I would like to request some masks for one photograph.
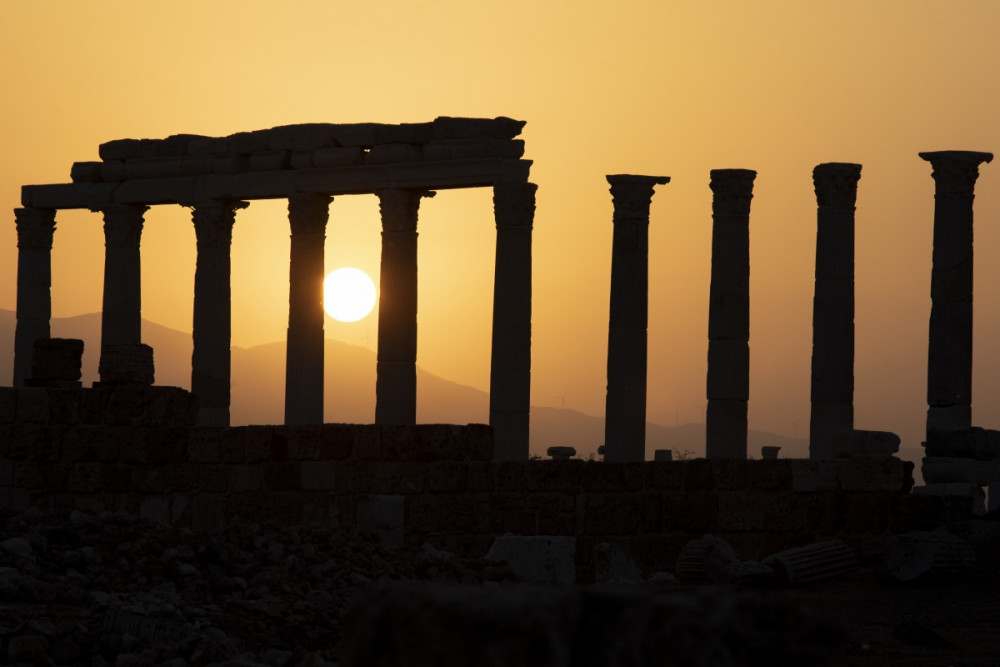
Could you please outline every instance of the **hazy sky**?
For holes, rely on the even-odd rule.
[[[1000,3],[989,1],[864,0],[818,3],[795,0],[502,2],[389,0],[377,3],[172,0],[168,3],[50,0],[44,3],[5,2],[0,9],[0,78],[4,157],[0,162],[0,204],[10,223],[0,226],[0,308],[15,308],[16,238],[13,216],[21,185],[68,181],[71,163],[97,159],[98,144],[116,138],[159,138],[178,133],[217,135],[301,122],[421,122],[440,115],[507,116],[528,121],[522,136],[538,189],[534,239],[533,404],[571,407],[599,416],[604,410],[612,208],[605,173],[670,175],[653,199],[650,232],[649,418],[665,424],[704,421],[711,219],[710,169],[732,167],[758,170],[751,216],[751,427],[800,437],[807,433],[815,224],[811,169],[823,161],[862,163],[857,212],[856,427],[897,431],[908,445],[919,444],[924,419],[933,183],[919,150],[1000,150]],[[419,365],[463,384],[488,388],[494,232],[490,191],[445,191],[420,205]],[[233,246],[233,342],[243,347],[283,339],[287,324],[288,228],[284,201],[256,202],[237,216]],[[974,424],[1000,427],[1000,165],[984,165],[977,190]],[[149,212],[143,236],[143,316],[173,328],[190,331],[194,266],[194,234],[187,209],[158,206]],[[53,253],[53,306],[56,317],[98,311],[101,306],[103,243],[99,213],[60,212]],[[380,230],[376,198],[336,198],[327,232],[327,270],[352,264],[377,277]],[[375,315],[350,325],[327,320],[327,336],[375,347]]]

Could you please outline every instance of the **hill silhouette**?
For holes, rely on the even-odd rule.
[[[285,345],[283,341],[246,348],[232,347],[232,424],[274,424],[283,422]],[[325,379],[324,418],[326,422],[369,423],[374,421],[376,357],[374,350],[327,338],[325,349]],[[417,418],[420,423],[487,423],[489,416],[489,393],[445,379],[417,366]],[[553,445],[574,445],[582,458],[595,453],[604,440],[604,418],[562,408],[533,405],[531,415],[531,453],[544,455],[546,448]],[[190,365],[192,346],[191,335],[143,319],[143,341],[154,348],[156,384],[190,388]],[[98,378],[100,315],[95,313],[65,318],[52,318],[52,336],[84,339],[83,380],[86,387]],[[671,427],[649,422],[647,426],[647,458],[652,458],[654,449],[673,449],[676,456],[702,456],[704,452],[704,424],[689,423]],[[753,430],[747,435],[750,456],[758,456],[762,445],[782,446],[781,456],[804,457],[808,455],[807,441]],[[9,386],[12,377],[15,313],[0,309],[0,377],[0,383]]]

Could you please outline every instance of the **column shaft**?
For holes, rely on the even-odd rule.
[[[854,275],[855,203],[861,165],[829,162],[814,168],[813,177],[818,206],[816,257],[813,314],[813,338],[811,382],[810,457],[817,459],[832,458],[836,453],[832,449],[836,437],[853,430],[854,354]]]
[[[979,163],[992,161],[992,154],[965,151],[920,152],[920,157],[930,162],[935,183],[935,199],[931,290],[932,306],[929,328],[928,371],[928,406],[927,433],[963,429],[971,427],[973,276],[973,203]]]
[[[494,190],[494,205],[497,230],[492,336],[490,396],[490,423],[494,429],[495,446],[494,455],[495,460],[527,460],[529,453],[529,423],[530,401],[532,261],[531,248],[536,184],[495,185]]]
[[[755,171],[738,169],[712,170],[710,185],[713,192],[713,229],[709,317],[709,342],[707,379],[706,454],[708,458],[747,458],[747,412],[749,393],[749,217]]]
[[[605,459],[609,461],[642,461],[645,457],[646,397],[647,387],[648,269],[648,240],[649,210],[655,185],[668,183],[670,178],[627,175],[608,175],[614,205],[608,352],[605,436]]]
[[[429,194],[425,191],[391,189],[378,191],[382,224],[382,245],[381,254],[375,423],[380,424],[416,424],[417,286],[417,220],[420,198]]]
[[[197,244],[197,258],[194,291],[192,376],[191,391],[199,400],[199,425],[229,426],[231,383],[231,241],[236,210],[248,206],[245,202],[213,202],[194,206],[192,214]]]
[[[105,255],[102,320],[102,362],[106,346],[141,344],[141,268],[140,243],[145,213],[149,207],[143,205],[117,204],[101,209],[104,219]]]
[[[51,251],[55,225],[55,209],[17,208],[15,213],[18,241],[17,294],[13,386],[20,387],[31,375],[33,349],[35,340],[50,338],[51,300]]]
[[[331,197],[313,193],[297,193],[289,198],[289,218],[291,229],[289,315],[286,363],[285,424],[323,424],[324,373],[324,321],[323,296],[325,230]]]

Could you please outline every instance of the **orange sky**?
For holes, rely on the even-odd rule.
[[[751,216],[751,428],[801,436],[807,432],[815,212],[810,170],[822,161],[863,163],[857,214],[856,427],[896,430],[910,447],[919,444],[924,416],[933,182],[917,151],[948,149],[1000,151],[999,4],[990,1],[850,0],[835,3],[711,1],[536,2],[402,1],[372,3],[173,0],[169,3],[51,0],[44,3],[5,3],[0,14],[0,78],[4,157],[0,162],[0,210],[18,207],[20,185],[68,181],[71,162],[97,159],[97,146],[110,139],[190,133],[217,135],[300,122],[420,122],[439,115],[508,116],[529,121],[523,134],[538,191],[534,243],[533,402],[604,414],[612,201],[603,175],[631,172],[671,176],[671,184],[658,187],[651,214],[649,419],[666,424],[704,421],[711,217],[710,169],[736,167],[758,170]],[[446,191],[420,205],[419,365],[461,383],[488,388],[494,235],[490,191]],[[237,216],[233,247],[233,342],[243,347],[282,339],[287,325],[288,229],[283,201],[256,202]],[[984,165],[977,192],[974,424],[1000,428],[1000,245],[1000,166]],[[195,239],[187,210],[158,206],[149,212],[143,236],[143,315],[170,327],[190,331]],[[100,310],[103,243],[99,214],[60,212],[53,254],[53,306],[56,317]],[[374,196],[338,198],[332,206],[327,245],[327,270],[351,263],[377,277],[380,229]],[[0,308],[15,308],[16,236],[11,212],[0,228]],[[328,336],[374,348],[375,315],[352,325],[327,321]]]

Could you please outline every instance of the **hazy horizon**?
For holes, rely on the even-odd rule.
[[[921,150],[1000,150],[1000,93],[992,83],[1000,56],[1000,4],[913,0],[743,3],[595,2],[511,2],[497,8],[436,0],[418,5],[399,1],[357,6],[311,0],[204,4],[186,0],[156,6],[113,0],[82,4],[58,0],[7,5],[0,29],[0,79],[11,94],[1,110],[6,156],[0,170],[0,206],[8,210],[8,224],[0,226],[0,308],[14,310],[17,256],[13,213],[21,185],[68,182],[71,163],[97,159],[98,144],[115,139],[194,133],[214,136],[301,122],[424,122],[440,115],[514,118],[528,122],[522,135],[538,189],[534,231],[532,403],[604,415],[612,205],[605,174],[629,173],[671,176],[653,198],[650,221],[649,420],[665,424],[704,421],[711,219],[710,169],[731,167],[757,170],[751,214],[751,352],[749,428],[790,436],[807,434],[816,215],[811,173],[817,163],[837,161],[862,163],[856,221],[856,427],[898,432],[905,447],[918,445],[923,435],[934,184]],[[490,190],[444,191],[420,204],[418,364],[468,386],[488,387],[495,231]],[[242,347],[283,339],[287,324],[289,231],[284,200],[256,201],[237,215],[233,243],[233,344]],[[973,424],[1000,428],[1000,288],[1000,166],[983,165],[975,201],[976,280]],[[157,205],[148,212],[142,238],[143,315],[174,329],[190,331],[195,250],[189,210]],[[53,316],[62,317],[101,310],[103,251],[100,213],[59,211],[53,251]],[[378,279],[380,224],[375,196],[336,197],[327,230],[326,269],[352,265]],[[327,319],[327,337],[375,347],[376,315],[350,325]]]

